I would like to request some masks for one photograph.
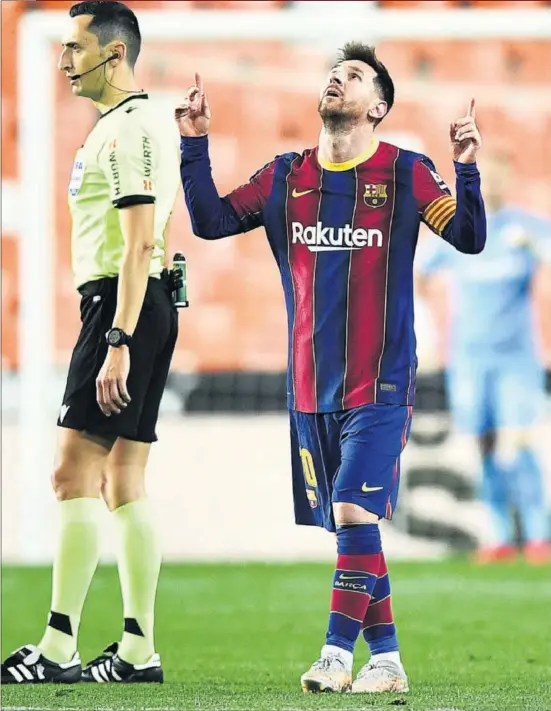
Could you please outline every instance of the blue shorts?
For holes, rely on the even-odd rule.
[[[502,428],[517,428],[528,427],[536,421],[541,414],[545,395],[545,376],[543,368],[531,355],[506,354],[493,357],[474,358],[459,357],[453,362],[448,373],[447,384],[451,411],[454,422],[458,429],[468,434],[479,435]]]
[[[315,525],[335,532],[332,502],[355,503],[382,518],[391,518],[396,505],[399,485],[400,455],[409,438],[413,407],[381,404],[371,404],[345,411],[325,414],[312,414],[290,410],[292,466],[295,520],[298,525]]]

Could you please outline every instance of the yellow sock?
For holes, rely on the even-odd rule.
[[[132,664],[143,664],[154,654],[154,610],[157,586],[161,563],[161,552],[147,499],[142,499],[120,507],[113,512],[116,519],[119,533],[119,545],[118,568],[123,600],[125,624],[119,651],[120,656],[123,660]]]
[[[59,504],[60,526],[52,573],[52,602],[48,625],[41,641],[38,645],[46,658],[57,663],[68,662],[73,656],[77,648],[77,637],[83,605],[99,559],[99,550],[100,525],[103,506],[99,499],[91,498],[79,498],[63,501]]]

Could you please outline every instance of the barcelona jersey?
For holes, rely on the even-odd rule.
[[[220,200],[211,180],[206,138],[182,139],[182,179],[195,233],[210,240],[263,226],[281,274],[288,316],[288,407],[306,413],[331,413],[374,403],[412,405],[414,396],[416,361],[413,300],[413,260],[421,221],[463,251],[480,252],[485,242],[484,212],[476,166],[462,166],[462,190],[469,195],[463,229],[451,229],[458,210],[455,199],[427,157],[374,139],[366,152],[348,163],[332,164],[321,159],[317,148],[281,155],[257,172],[249,181]]]

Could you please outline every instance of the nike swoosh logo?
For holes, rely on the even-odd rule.
[[[339,579],[344,580],[354,580],[358,579],[365,580],[367,579],[367,573],[366,576],[346,576],[342,574],[339,577]]]
[[[308,194],[315,191],[313,190],[315,189],[311,189],[304,191],[297,191],[295,187],[292,192],[292,196],[293,198],[297,198]]]
[[[382,486],[376,487],[368,487],[366,483],[365,482],[362,486],[361,490],[366,493],[371,492],[382,490],[383,488]]]

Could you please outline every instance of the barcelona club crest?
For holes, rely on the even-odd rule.
[[[387,184],[366,184],[363,198],[365,203],[368,207],[377,208],[384,206],[386,203],[388,198],[387,191]]]

